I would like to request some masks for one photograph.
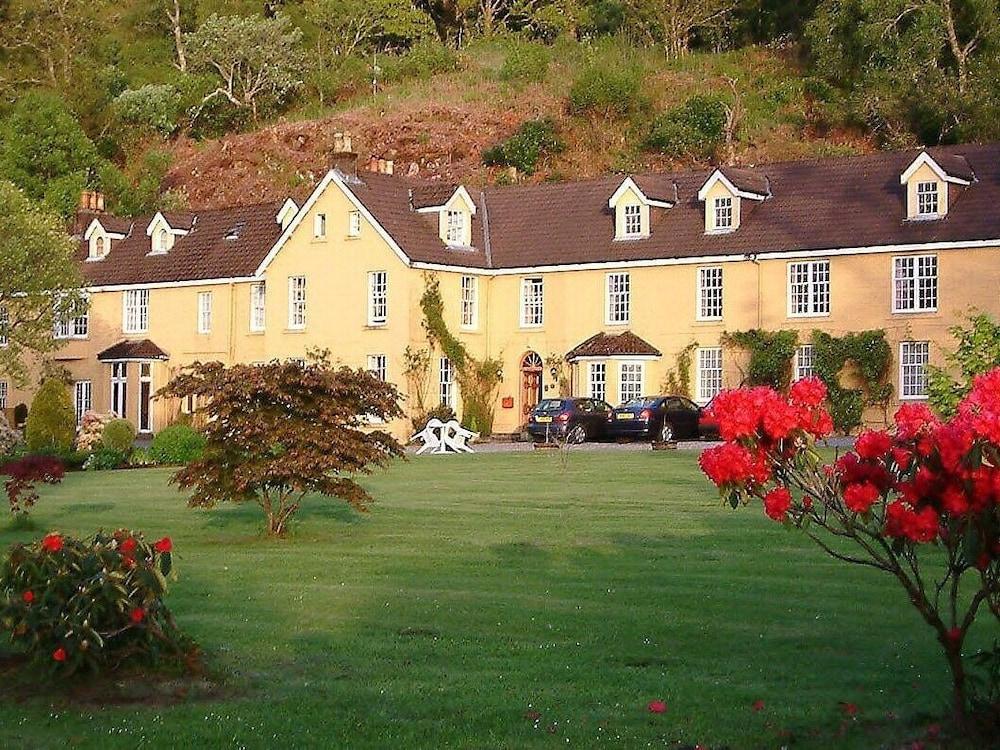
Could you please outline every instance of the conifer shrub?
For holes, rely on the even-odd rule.
[[[72,447],[76,429],[76,420],[74,407],[67,388],[61,380],[51,377],[43,383],[35,397],[27,417],[26,430],[26,440],[28,449],[33,453],[53,453],[68,452]]]

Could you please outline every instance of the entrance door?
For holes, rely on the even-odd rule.
[[[527,352],[522,359],[521,366],[522,392],[521,397],[523,416],[526,417],[542,398],[542,384],[543,362],[540,356],[534,352]]]

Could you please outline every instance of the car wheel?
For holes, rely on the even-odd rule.
[[[571,444],[580,444],[585,442],[587,438],[586,430],[583,426],[578,424],[571,428],[567,435],[567,442]]]
[[[665,420],[659,431],[659,441],[665,443],[673,440],[674,434],[673,426]]]

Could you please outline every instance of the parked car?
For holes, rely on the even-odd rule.
[[[606,437],[612,407],[605,402],[597,399],[576,397],[569,398],[544,399],[528,414],[527,431],[533,439],[540,442],[547,439],[560,438],[574,444]]]
[[[611,437],[650,440],[665,442],[678,439],[697,439],[699,435],[699,420],[702,410],[690,400],[681,396],[661,396],[644,397],[633,399],[616,408],[612,412],[608,426]]]
[[[709,404],[702,408],[700,413],[698,425],[699,437],[705,440],[718,440],[720,436],[718,420],[710,413],[712,402],[711,400]]]

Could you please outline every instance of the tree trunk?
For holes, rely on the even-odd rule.
[[[183,38],[183,32],[181,22],[181,15],[180,0],[173,0],[173,12],[169,11],[166,12],[171,23],[177,57],[177,67],[181,72],[185,72],[187,68],[186,55]]]
[[[958,727],[964,731],[967,724],[967,701],[966,678],[961,652],[961,643],[947,643],[945,647],[947,659],[952,678],[952,696],[954,719]]]

